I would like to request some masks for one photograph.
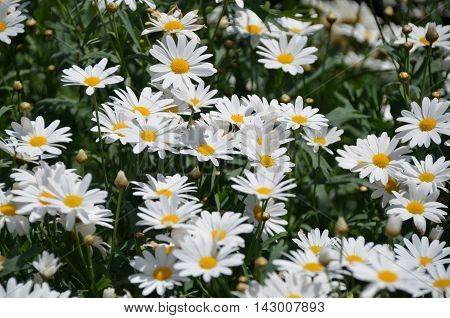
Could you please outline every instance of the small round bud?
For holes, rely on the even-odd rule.
[[[399,80],[405,82],[409,80],[409,74],[406,72],[400,72],[398,75]]]
[[[83,149],[80,149],[77,154],[75,158],[76,160],[79,164],[83,164],[88,161],[88,157],[86,153]]]
[[[429,238],[431,241],[435,240],[439,240],[441,237],[444,231],[442,227],[438,225],[431,230],[429,234]]]
[[[406,24],[407,25],[403,25],[402,30],[403,34],[405,34],[406,35],[411,33],[412,31],[412,27],[410,25]]]
[[[270,218],[270,213],[265,211],[265,212],[262,213],[261,218],[264,222],[268,221]]]
[[[29,19],[25,22],[25,25],[30,28],[32,28],[36,26],[37,25],[37,21],[35,19],[31,18]]]
[[[236,291],[243,293],[244,292],[248,289],[249,285],[244,283],[238,283],[236,287]]]
[[[220,176],[221,175],[221,171],[220,170],[216,170],[215,173],[216,176]]]
[[[84,236],[83,238],[83,242],[85,245],[92,246],[95,240],[95,237],[94,236],[89,234],[89,235]]]
[[[25,47],[25,45],[23,43],[19,43],[18,45],[17,43],[16,50],[20,51],[24,49]]]
[[[13,85],[13,89],[16,91],[22,91],[23,89],[23,85],[21,81],[14,81]]]
[[[116,178],[114,182],[114,184],[117,188],[122,189],[128,187],[129,183],[129,182],[125,174],[121,169],[117,174]]]
[[[431,93],[431,97],[434,98],[438,98],[438,99],[442,97],[442,93],[439,91],[434,91]]]
[[[392,6],[387,6],[384,10],[384,15],[388,17],[390,17],[394,16],[394,8],[393,10]]]
[[[360,192],[367,192],[368,190],[369,189],[365,186],[360,186],[359,189]]]
[[[47,38],[52,38],[54,34],[53,30],[49,29],[48,29],[44,31],[44,36]]]
[[[308,105],[313,105],[314,103],[314,99],[310,97],[305,99],[305,103]]]
[[[413,43],[408,41],[407,41],[403,43],[403,47],[408,51],[410,51],[413,47]]]
[[[342,236],[346,234],[349,230],[348,225],[343,217],[339,217],[335,225],[335,231],[338,235]]]
[[[103,298],[116,298],[117,296],[115,292],[115,289],[112,287],[108,287],[103,290]]]
[[[402,219],[397,216],[390,216],[384,229],[384,234],[388,237],[393,238],[397,236],[401,233],[402,223]]]
[[[19,107],[20,111],[24,113],[28,113],[32,108],[32,104],[31,104],[27,102],[21,102],[19,105]]]
[[[330,262],[332,261],[331,254],[328,248],[324,248],[320,251],[319,255],[319,259],[318,257],[319,262],[322,266],[327,267]]]
[[[312,66],[309,64],[305,64],[307,65],[301,65],[304,70],[305,73],[311,72],[312,70]]]
[[[47,67],[47,71],[51,72],[55,71],[56,67],[56,66],[52,64]]]
[[[224,42],[224,46],[226,49],[230,49],[234,48],[235,44],[235,42],[231,40],[227,40]]]
[[[76,24],[75,29],[77,32],[82,32],[83,30],[81,26],[79,25],[77,25]]]
[[[113,2],[107,4],[106,9],[109,13],[114,13],[118,11],[119,9],[119,5],[117,3]]]
[[[145,238],[145,234],[142,232],[136,232],[135,234],[135,238],[138,239],[143,239]]]
[[[282,95],[279,100],[281,101],[279,102],[285,103],[289,103],[291,101],[291,97],[290,96],[286,94],[282,94]]]
[[[327,22],[331,25],[332,25],[336,22],[337,18],[335,14],[331,12],[326,16],[326,18]]]
[[[255,260],[255,266],[258,268],[263,268],[267,266],[268,265],[268,261],[265,257],[261,256],[259,257]]]
[[[438,40],[439,36],[436,29],[436,23],[432,22],[434,23],[429,23],[426,33],[425,38],[429,43],[430,46],[435,42]]]
[[[198,179],[202,177],[202,173],[198,167],[193,168],[192,171],[188,174],[194,179]]]
[[[247,276],[240,276],[238,279],[239,282],[242,283],[248,283],[249,279]]]

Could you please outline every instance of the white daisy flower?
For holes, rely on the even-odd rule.
[[[143,251],[143,257],[136,256],[130,261],[130,265],[138,271],[138,274],[129,275],[129,281],[134,284],[139,284],[139,288],[143,289],[141,295],[146,296],[157,290],[158,295],[163,296],[166,290],[172,290],[174,287],[182,285],[186,278],[180,276],[178,270],[173,267],[176,262],[176,258],[171,253],[167,253],[164,246],[160,245],[155,250],[155,255],[147,251]]]
[[[238,38],[243,37],[245,38],[250,37],[250,42],[252,46],[256,46],[258,43],[261,37],[267,34],[267,27],[259,17],[252,11],[248,9],[243,9],[236,12],[235,20],[235,24],[229,27],[228,31],[238,34]]]
[[[0,41],[1,41],[7,44],[11,44],[11,37],[14,37],[21,33],[24,33],[24,26],[21,22],[27,19],[25,15],[22,15],[22,11],[16,10],[9,12],[10,6],[2,4],[0,7]]]
[[[187,37],[200,43],[200,38],[194,33],[203,28],[203,25],[197,24],[198,20],[198,16],[197,11],[191,11],[183,16],[182,12],[178,8],[168,13],[165,13],[157,11],[153,12],[154,18],[150,18],[150,21],[145,24],[151,27],[144,29],[141,35],[145,35],[151,33],[159,32],[163,32],[168,35],[181,34],[185,35]]]
[[[277,172],[271,172],[263,170],[257,170],[255,174],[248,170],[244,170],[245,177],[239,176],[229,179],[234,182],[232,188],[241,192],[252,195],[256,195],[258,199],[267,199],[271,198],[280,200],[287,201],[289,197],[294,197],[295,195],[284,192],[291,190],[297,186],[294,179],[282,180],[285,176],[283,173]]]
[[[291,36],[301,35],[303,36],[310,35],[322,29],[324,25],[320,24],[312,24],[312,22],[308,21],[307,22],[287,17],[282,17],[276,20],[281,25],[283,29],[280,29],[277,25],[270,23],[269,25],[271,32],[273,36],[279,37],[281,33],[285,32]]]
[[[192,220],[192,224],[193,228],[190,229],[193,235],[199,232],[204,233],[211,233],[212,238],[216,241],[219,246],[232,245],[236,245],[242,247],[246,246],[244,240],[240,235],[245,233],[249,233],[253,231],[253,225],[246,223],[248,217],[242,217],[242,213],[226,212],[222,214],[219,212],[212,212],[202,211],[199,217]]]
[[[6,284],[4,288],[0,282],[0,298],[68,298],[70,295],[70,291],[68,291],[61,293],[50,289],[49,285],[46,283],[33,285],[33,283],[31,280],[25,283],[18,283],[14,277],[10,277]]]
[[[383,184],[379,181],[370,184],[369,187],[374,189],[371,195],[372,199],[382,198],[382,207],[384,208],[389,202],[391,200],[395,198],[394,191],[401,194],[404,192],[403,185],[400,181],[394,178],[389,177],[387,183]]]
[[[270,214],[270,219],[265,222],[261,238],[266,241],[270,237],[275,235],[286,231],[284,227],[289,223],[282,218],[287,214],[287,210],[285,208],[285,204],[281,202],[277,203],[272,199],[268,200],[265,210],[263,211],[263,201],[257,199],[256,196],[249,195],[245,200],[245,213],[256,228],[258,226],[264,211]]]
[[[160,41],[151,48],[149,53],[161,63],[150,66],[150,72],[152,72],[152,83],[162,82],[163,89],[173,86],[175,89],[188,84],[193,80],[198,83],[202,82],[201,77],[207,77],[211,76],[217,72],[213,65],[204,61],[212,56],[212,54],[203,54],[207,49],[206,45],[196,49],[197,44],[197,40],[190,40],[188,43],[185,35],[179,35],[176,44],[173,38],[169,36]]]
[[[424,184],[428,189],[428,191],[432,192],[437,191],[438,188],[444,188],[445,184],[450,178],[450,161],[445,161],[445,157],[441,157],[433,163],[433,155],[426,155],[424,162],[422,159],[420,162],[414,157],[412,157],[414,165],[406,162],[403,165],[404,170],[401,172],[399,172],[399,176],[406,181],[415,183],[417,185]]]
[[[413,47],[410,52],[412,52],[421,47],[426,47],[430,46],[430,42],[426,39],[426,35],[430,22],[425,25],[425,27],[417,26],[411,23],[408,24],[412,27],[412,32],[408,36],[408,41],[413,43]],[[436,31],[439,36],[438,38],[432,45],[433,48],[443,48],[450,51],[450,26],[446,25],[436,25]],[[401,44],[405,42],[405,38],[395,41],[396,44]]]
[[[227,97],[223,97],[216,105],[217,111],[211,111],[212,116],[217,119],[226,121],[239,127],[247,122],[249,117],[253,111],[253,109],[241,103],[237,95],[232,95],[231,100]]]
[[[111,109],[107,104],[102,104],[101,109],[98,115],[99,115],[100,130],[102,134],[102,138],[104,138],[106,143],[109,144],[113,143],[118,140],[124,145],[126,144],[124,130],[129,129],[131,125],[131,118],[123,112],[116,112]],[[97,123],[96,113],[93,111],[93,116],[91,120],[96,123]],[[98,133],[98,128],[96,124],[95,126],[91,128],[92,132]]]
[[[426,229],[426,219],[427,219],[435,223],[440,223],[445,220],[445,216],[448,212],[443,211],[447,206],[437,201],[439,194],[439,190],[430,194],[426,185],[421,185],[417,186],[413,183],[408,183],[408,191],[402,195],[396,192],[393,192],[396,198],[389,202],[390,206],[386,213],[389,215],[395,215],[400,217],[404,221],[413,218],[414,224],[420,233],[424,233]]]
[[[45,127],[45,123],[42,116],[38,116],[34,122],[23,116],[20,124],[15,122],[11,123],[12,130],[5,130],[6,133],[18,143],[16,148],[19,153],[26,153],[32,156],[39,156],[45,153],[49,153],[53,155],[59,155],[63,152],[58,148],[66,148],[59,143],[67,143],[71,141],[70,137],[71,135],[69,127],[58,128],[60,121],[58,120],[53,121],[49,126]]]
[[[188,182],[188,177],[178,174],[166,177],[160,174],[155,178],[147,174],[147,183],[141,182],[131,182],[138,187],[133,188],[133,195],[137,196],[141,196],[143,200],[152,200],[159,199],[164,196],[164,197],[169,198],[174,195],[182,201],[192,200],[196,201],[200,200],[189,193],[195,193],[197,189],[193,182]]]
[[[285,72],[288,72],[292,75],[303,74],[305,69],[301,66],[312,64],[317,60],[317,56],[313,54],[319,50],[314,47],[305,47],[307,41],[307,37],[299,36],[294,36],[288,42],[286,33],[281,33],[280,36],[279,41],[272,39],[261,39],[262,46],[258,46],[258,50],[257,53],[263,57],[257,61],[265,65],[263,66],[268,69],[281,69]]]
[[[309,128],[304,129],[304,133],[302,135],[303,139],[307,141],[307,145],[312,146],[314,152],[318,152],[319,149],[323,149],[329,153],[333,155],[333,151],[328,148],[328,146],[341,140],[340,136],[345,132],[341,129],[338,130],[337,127],[333,127],[329,130],[328,127],[322,127],[318,130],[314,130]]]
[[[303,100],[302,96],[298,96],[295,101],[295,105],[290,103],[286,104],[281,104],[282,110],[280,113],[279,121],[287,123],[288,127],[294,130],[298,129],[302,127],[306,127],[314,130],[318,130],[322,127],[328,127],[328,119],[323,116],[322,114],[318,114],[319,110],[318,108],[313,108],[309,106],[304,107]]]
[[[342,25],[339,29],[342,34],[353,38],[360,43],[367,44],[371,46],[375,46],[380,43],[380,34],[376,24],[368,26],[361,23],[357,23],[354,25]]]
[[[212,278],[216,278],[222,275],[231,275],[233,271],[229,268],[242,265],[244,260],[244,255],[236,252],[236,245],[229,245],[219,246],[209,233],[197,233],[195,237],[186,236],[180,248],[173,251],[174,256],[179,260],[174,266],[174,268],[180,270],[180,275],[186,277],[190,276],[195,277],[201,276],[205,282],[209,282]]]
[[[343,148],[345,149],[338,149],[337,152],[340,156],[339,156],[335,158],[338,163],[339,167],[343,169],[349,170],[353,172],[359,172],[360,170],[359,166],[365,162],[357,155],[358,146],[352,146],[344,145]],[[356,143],[361,143],[362,139],[358,139]]]
[[[256,95],[249,95],[246,97],[242,97],[242,104],[246,107],[251,109],[255,112],[257,116],[252,116],[248,119],[255,121],[259,119],[266,123],[277,121],[281,115],[282,109],[277,99],[273,99],[269,101],[264,97],[260,97]],[[243,124],[249,124],[248,121]],[[254,125],[256,123],[250,123]]]
[[[402,117],[397,118],[397,121],[408,123],[396,129],[397,135],[404,143],[409,141],[410,147],[421,146],[429,147],[431,143],[430,140],[437,144],[441,144],[441,139],[440,134],[446,135],[450,135],[450,115],[446,112],[450,104],[449,100],[440,102],[436,97],[430,101],[429,97],[425,97],[422,102],[422,106],[420,106],[415,102],[411,102],[412,111],[402,110]]]
[[[235,0],[236,5],[241,8],[245,7],[244,6],[244,0]],[[221,3],[224,1],[222,0],[216,0],[216,3]]]
[[[62,264],[60,262],[59,264],[59,259],[53,254],[46,251],[45,251],[40,255],[38,256],[38,260],[33,262],[32,264],[33,266],[45,280],[52,278]]]
[[[443,297],[450,298],[450,266],[445,267],[441,264],[437,264],[427,268],[427,275],[424,283],[420,285],[421,291],[414,296],[418,297],[425,294],[431,293],[433,298],[439,298]]]
[[[174,194],[169,198],[162,196],[159,201],[145,201],[145,207],[139,207],[140,213],[137,214],[141,220],[135,224],[139,226],[145,226],[144,232],[155,229],[157,230],[162,229],[170,229],[180,227],[185,227],[188,220],[189,220],[201,211],[202,204],[192,201],[181,202]]]
[[[51,159],[57,157],[54,155],[44,154],[40,156],[36,155],[32,155],[22,152],[17,152],[18,142],[15,138],[9,138],[6,140],[2,140],[0,137],[0,150],[4,152],[20,165],[25,165],[31,163],[37,164],[41,160]]]
[[[217,90],[210,90],[210,86],[206,86],[202,81],[196,86],[192,84],[183,85],[177,89],[173,89],[172,92],[178,99],[188,104],[195,113],[200,112],[204,108],[210,108],[220,100],[219,98],[212,98],[217,94]]]
[[[307,233],[307,237],[303,232],[304,231],[299,231],[298,234],[299,239],[292,239],[301,249],[306,250],[311,250],[314,254],[319,255],[320,251],[324,248],[331,247],[333,244],[333,240],[329,236],[329,230],[324,230],[321,234],[320,229],[317,228]]]
[[[348,238],[343,237],[342,240],[335,240],[336,247],[332,250],[332,257],[336,260],[341,261],[341,245],[342,247],[342,264],[350,268],[358,264],[363,263],[367,263],[371,252],[374,246],[374,242],[365,242],[365,238],[359,235],[356,239],[352,237]]]
[[[111,76],[118,70],[120,66],[116,66],[109,68],[105,69],[108,62],[108,58],[103,58],[99,63],[93,66],[89,65],[84,70],[76,65],[73,65],[71,68],[63,70],[62,82],[67,83],[63,86],[72,85],[79,85],[87,87],[86,94],[90,96],[94,93],[96,88],[104,88],[108,85],[115,84],[124,81],[123,77],[119,76]]]
[[[89,250],[90,253],[92,253],[92,248],[95,247],[100,253],[103,259],[106,259],[107,254],[111,246],[102,240],[101,236],[95,235],[96,231],[96,224],[99,223],[95,221],[92,223],[84,224],[79,222],[75,224],[76,231],[82,236],[84,242]],[[93,214],[89,215],[92,216]]]
[[[20,205],[14,202],[14,197],[11,193],[7,192],[6,193],[0,188],[0,230],[2,230],[5,226],[10,234],[16,233],[21,236],[27,234],[29,231],[29,222],[27,216],[26,218],[27,213],[20,212]]]
[[[123,0],[128,7],[133,11],[135,11],[137,8],[137,3],[142,3],[146,5],[148,7],[155,10],[156,6],[153,0]]]

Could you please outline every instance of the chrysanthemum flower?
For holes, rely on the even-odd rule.
[[[374,246],[373,242],[366,242],[364,237],[360,236],[356,238],[356,239],[352,237],[348,238],[342,238],[342,240],[335,240],[335,247],[332,251],[332,255],[333,259],[337,260],[341,260],[341,245],[342,247],[342,264],[348,267],[352,267],[358,264],[363,263],[367,263],[371,252]]]
[[[267,28],[263,21],[258,17],[256,13],[248,9],[243,9],[236,12],[235,20],[235,24],[227,29],[231,32],[237,32],[238,37],[250,37],[250,42],[252,46],[257,45],[261,37],[267,34]]]
[[[8,44],[12,43],[10,37],[14,37],[21,33],[24,33],[24,25],[20,22],[26,20],[26,16],[22,15],[22,11],[16,10],[9,12],[10,7],[8,3],[2,4],[0,2],[0,41]]]
[[[258,46],[259,51],[256,52],[264,58],[257,60],[261,63],[268,69],[281,69],[285,72],[288,72],[292,75],[301,74],[304,72],[303,65],[313,64],[317,60],[317,56],[313,55],[318,49],[314,47],[305,47],[308,38],[301,36],[294,36],[288,42],[286,33],[281,33],[280,36],[279,41],[271,39],[261,39],[261,43],[265,46]]]
[[[153,65],[149,68],[152,73],[152,83],[162,82],[163,89],[173,86],[175,89],[188,84],[193,80],[198,83],[202,82],[201,77],[207,77],[211,76],[217,72],[213,65],[204,61],[212,56],[212,54],[203,54],[207,49],[206,45],[196,49],[197,44],[197,40],[190,40],[188,43],[185,35],[179,35],[176,44],[173,38],[169,36],[160,41],[150,49],[150,54],[161,63]]]
[[[14,197],[11,193],[7,192],[6,193],[0,188],[0,229],[1,231],[5,225],[9,233],[16,233],[21,236],[27,234],[29,231],[29,222],[26,216],[29,213],[20,212],[20,205],[14,202]]]
[[[425,27],[417,26],[411,23],[408,24],[412,27],[412,32],[408,36],[408,41],[413,42],[413,47],[410,52],[412,52],[419,48],[426,47],[430,46],[430,42],[426,39],[426,35],[430,22],[425,25]],[[446,25],[436,25],[436,31],[439,36],[437,40],[431,45],[434,48],[443,48],[450,51],[450,26]],[[401,44],[405,42],[405,38],[396,41],[395,44]]]
[[[89,65],[84,70],[77,66],[78,65],[73,65],[71,68],[63,70],[62,82],[66,83],[65,86],[70,85],[78,85],[87,87],[86,92],[87,95],[92,95],[97,88],[104,88],[108,85],[115,84],[124,81],[123,77],[119,76],[111,76],[118,70],[120,66],[116,66],[109,68],[105,69],[108,62],[108,58],[103,58],[99,63],[93,66]]]
[[[304,134],[302,134],[303,139],[307,140],[307,145],[312,146],[314,152],[318,152],[319,149],[323,149],[329,153],[333,155],[333,151],[328,148],[328,146],[341,140],[340,136],[345,132],[341,129],[338,130],[337,127],[333,127],[329,130],[328,127],[321,127],[319,130],[315,130],[308,128],[304,129]]]
[[[313,282],[309,277],[297,274],[299,273],[286,272],[281,276],[274,272],[270,272],[264,282],[264,293],[267,298],[311,298],[324,297],[331,291],[329,284]]]
[[[126,142],[124,139],[125,135],[123,131],[131,127],[131,119],[128,115],[123,112],[116,112],[111,109],[107,104],[101,104],[101,111],[99,112],[99,116],[100,130],[102,134],[102,138],[104,138],[106,143],[109,144],[113,143],[118,140],[124,145]],[[97,124],[91,128],[92,132],[98,133],[98,129]],[[94,111],[93,114],[92,121],[96,123],[97,121],[96,114]]]
[[[250,115],[253,111],[253,109],[241,103],[237,95],[232,95],[231,99],[224,97],[217,103],[216,107],[218,111],[212,111],[211,114],[214,117],[219,119],[224,120],[239,127],[244,124],[248,119]]]
[[[278,120],[281,115],[282,109],[278,100],[274,99],[269,101],[264,97],[260,97],[256,95],[249,95],[246,97],[242,97],[241,102],[243,106],[251,109],[255,112],[255,116],[250,117],[255,121],[258,119],[260,119],[265,123],[273,122]],[[250,124],[256,124],[254,121]]]
[[[53,254],[46,251],[44,251],[40,256],[39,254],[38,259],[37,261],[33,261],[32,265],[39,273],[44,279],[48,279],[52,278],[62,264],[60,262],[59,264],[59,259]]]
[[[272,236],[286,231],[284,227],[289,223],[282,218],[287,214],[287,210],[285,208],[285,204],[281,202],[277,203],[272,199],[268,200],[265,210],[263,212],[263,202],[255,196],[249,195],[245,200],[245,213],[249,218],[256,228],[259,224],[262,216],[262,213],[266,212],[270,214],[270,219],[265,222],[261,238],[265,240]]]
[[[430,145],[430,140],[437,144],[441,144],[441,138],[439,134],[450,135],[450,115],[446,113],[450,103],[449,101],[440,101],[436,98],[430,101],[429,97],[425,97],[422,102],[422,106],[420,106],[415,102],[411,102],[412,111],[402,110],[402,117],[397,118],[397,121],[408,123],[396,129],[398,138],[401,138],[402,142],[409,142],[410,147],[420,146],[425,146],[427,149]]]
[[[323,116],[322,114],[318,114],[319,110],[318,108],[313,108],[309,106],[304,107],[303,100],[302,96],[298,96],[295,101],[295,105],[290,103],[286,104],[281,104],[282,109],[280,113],[279,121],[287,123],[288,127],[294,130],[298,129],[301,127],[305,127],[309,128],[313,130],[318,130],[322,127],[328,127],[328,119]]]
[[[401,194],[404,192],[404,184],[401,180],[389,177],[388,182],[384,184],[379,181],[370,184],[369,187],[374,189],[371,195],[372,199],[382,198],[382,207],[384,208],[389,202],[391,200],[395,198],[394,191]]]
[[[319,255],[320,251],[325,248],[332,246],[333,240],[329,236],[329,231],[325,230],[321,233],[319,227],[307,233],[307,237],[301,230],[298,234],[299,239],[292,239],[301,249],[306,250],[311,250],[314,254]]]
[[[173,89],[172,92],[178,99],[188,104],[195,113],[200,112],[204,108],[210,108],[220,100],[219,98],[213,98],[216,94],[218,90],[210,90],[210,86],[206,86],[202,81],[196,86],[192,84],[183,85],[177,89]]]
[[[450,265],[447,265],[447,269],[441,264],[435,264],[437,265],[427,268],[427,274],[428,274],[422,284],[420,284],[420,292],[416,293],[415,297],[431,293],[433,298],[440,298],[444,297],[449,298],[450,296]]]
[[[306,36],[315,33],[323,28],[323,24],[312,24],[312,22],[308,21],[307,22],[287,17],[282,17],[276,20],[284,29],[280,29],[277,25],[273,24],[274,23],[269,24],[272,35],[276,36],[280,36],[281,33],[286,32],[289,36],[301,35]]]
[[[70,295],[70,291],[68,291],[61,293],[50,289],[49,285],[46,283],[33,285],[33,281],[30,280],[26,283],[18,283],[14,277],[9,278],[4,288],[0,283],[0,298],[68,298]]]

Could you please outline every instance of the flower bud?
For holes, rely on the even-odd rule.
[[[328,248],[324,248],[319,252],[319,256],[318,258],[319,262],[322,266],[327,267],[330,262],[332,261],[331,254]]]
[[[431,230],[429,234],[429,238],[431,241],[435,240],[439,240],[441,237],[444,231],[442,227],[438,225]]]
[[[56,66],[51,64],[51,66],[50,64],[47,68],[47,71],[51,72],[55,71],[56,67]]]
[[[409,25],[407,24],[403,26],[402,29],[403,34],[408,35],[406,34],[410,34],[412,31],[412,27]]]
[[[83,149],[80,149],[77,154],[75,158],[76,160],[79,164],[83,164],[88,161],[88,157],[86,153]]]
[[[348,225],[343,217],[339,217],[335,225],[335,231],[338,235],[342,236],[346,234],[349,230]]]
[[[125,174],[121,169],[117,174],[116,178],[114,182],[114,184],[117,188],[122,189],[126,188],[128,186],[129,182]]]
[[[398,75],[399,80],[405,82],[409,80],[409,74],[406,72],[400,72]]]
[[[35,19],[31,18],[29,19],[25,22],[25,25],[30,28],[32,28],[36,26],[37,25],[37,21]]]
[[[434,98],[438,98],[438,99],[442,97],[442,93],[439,91],[434,91],[431,93],[431,97]]]
[[[436,23],[432,22],[434,23],[429,23],[428,26],[426,33],[425,38],[429,43],[430,46],[435,42],[438,40],[439,36],[436,29]]]
[[[118,11],[119,9],[119,5],[117,3],[113,2],[107,4],[106,9],[109,13],[114,13]]]
[[[360,186],[359,189],[360,192],[367,192],[368,190],[369,189],[365,186]]]
[[[285,94],[284,94],[280,97],[279,101],[283,103],[289,103],[291,101],[291,97],[289,95]]]
[[[269,220],[270,218],[270,213],[266,211],[262,213],[261,219],[265,222]]]
[[[314,99],[310,97],[305,99],[305,103],[308,105],[310,105],[314,104]]]
[[[331,12],[326,16],[326,18],[327,22],[331,25],[330,26],[334,24],[336,22],[337,18],[335,14]]]
[[[387,6],[384,10],[384,15],[388,17],[390,17],[394,16],[394,8],[393,10],[392,6]]]
[[[265,257],[261,256],[259,257],[255,260],[255,266],[258,268],[263,268],[267,266],[268,265],[268,261]]]
[[[413,47],[413,43],[408,41],[407,41],[403,43],[403,47],[408,51],[410,51]]]
[[[16,91],[19,91],[23,90],[23,85],[21,81],[14,81],[13,85],[13,89]]]
[[[30,103],[26,102],[21,102],[19,105],[19,107],[20,111],[24,113],[28,113],[32,109],[32,105]]]
[[[115,289],[112,287],[108,287],[103,290],[103,298],[116,298],[117,296],[115,292]]]
[[[44,31],[44,36],[49,39],[53,37],[54,33],[53,30],[49,29],[48,29]]]
[[[83,242],[85,245],[92,246],[95,240],[95,237],[92,235],[90,234],[83,237]]]
[[[396,237],[397,236],[401,233],[402,223],[402,219],[397,216],[390,216],[384,229],[384,234],[389,237],[392,238]]]
[[[235,42],[231,40],[227,40],[224,42],[224,46],[226,49],[230,49],[234,48],[235,44]]]
[[[244,292],[248,289],[249,285],[244,283],[238,283],[236,287],[236,291],[243,293]]]
[[[238,279],[239,282],[242,283],[248,283],[249,279],[247,276],[240,276]]]
[[[191,172],[189,173],[192,178],[194,179],[198,179],[202,177],[202,173],[198,167],[194,167],[196,168],[193,168]]]
[[[310,64],[304,64],[306,65],[301,65],[301,66],[304,70],[305,73],[311,72],[313,68],[312,67]]]

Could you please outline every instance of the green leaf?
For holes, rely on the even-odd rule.
[[[273,236],[262,243],[262,248],[263,250],[267,250],[270,245],[274,242],[275,242],[280,239],[287,236],[289,234],[286,232],[282,232]]]

